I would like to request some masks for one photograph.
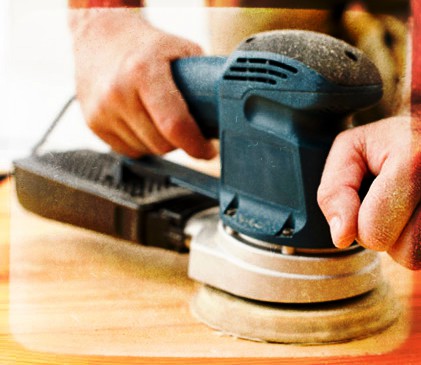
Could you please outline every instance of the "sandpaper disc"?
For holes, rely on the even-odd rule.
[[[209,286],[201,286],[191,304],[192,313],[201,321],[209,326],[222,332],[236,337],[258,341],[299,344],[317,344],[349,341],[370,336],[387,328],[398,318],[400,311],[392,291],[385,283],[365,294],[349,299],[326,303],[308,304],[278,304],[249,300],[237,297]]]

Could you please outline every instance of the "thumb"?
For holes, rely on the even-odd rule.
[[[361,205],[358,192],[360,188],[362,181],[367,171],[364,155],[363,135],[360,128],[356,128],[340,133],[333,144],[326,162],[318,192],[318,203],[330,226],[332,239],[335,245],[340,248],[344,248],[352,244],[357,236],[358,228],[358,213]]]
[[[332,238],[337,247],[346,247],[356,239],[360,245],[378,251],[390,250],[394,244],[413,234],[411,230],[420,228],[417,223],[407,226],[421,198],[421,182],[419,170],[421,155],[419,149],[419,138],[408,119],[403,118],[391,118],[343,132],[336,139],[328,156],[318,192],[318,202],[330,225]],[[357,194],[363,179],[368,170],[376,176],[361,204]],[[405,228],[410,231],[405,233]]]

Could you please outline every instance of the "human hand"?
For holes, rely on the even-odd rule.
[[[330,225],[332,238],[337,247],[344,248],[352,244],[355,240],[364,247],[378,251],[386,251],[400,264],[413,270],[421,270],[421,121],[417,117],[395,117],[345,131],[337,137],[328,156],[318,192],[319,205]],[[363,178],[368,171],[376,176],[367,194],[361,203],[358,192]]]
[[[76,74],[77,94],[85,118],[90,128],[116,152],[132,157],[138,157],[148,153],[163,154],[175,148],[182,148],[193,157],[209,159],[217,153],[212,144],[202,136],[172,78],[170,64],[174,59],[200,55],[202,52],[199,46],[191,42],[163,32],[153,27],[138,13],[131,9],[115,8],[113,9],[86,9],[70,10],[69,22],[73,38]]]

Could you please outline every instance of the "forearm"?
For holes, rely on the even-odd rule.
[[[68,8],[89,8],[104,7],[108,8],[121,7],[139,7],[143,6],[144,0],[68,0]]]

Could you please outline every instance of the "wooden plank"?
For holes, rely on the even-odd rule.
[[[188,257],[156,249],[142,247],[55,222],[46,220],[24,211],[12,200],[10,263],[10,281],[7,268],[1,268],[3,274],[0,285],[0,347],[0,362],[10,364],[42,363],[49,364],[110,364],[145,363],[197,364],[201,363],[296,364],[312,364],[322,362],[327,364],[370,363],[377,364],[416,363],[421,355],[421,282],[419,273],[413,274],[384,258],[385,277],[391,282],[402,306],[400,321],[386,331],[373,337],[348,343],[325,346],[291,346],[251,342],[226,336],[212,330],[200,323],[189,312],[189,300],[195,292],[195,284],[188,279],[186,273]],[[7,203],[12,195],[8,183],[0,187],[0,213],[2,224],[8,225]],[[7,235],[1,230],[1,256],[9,249]]]

